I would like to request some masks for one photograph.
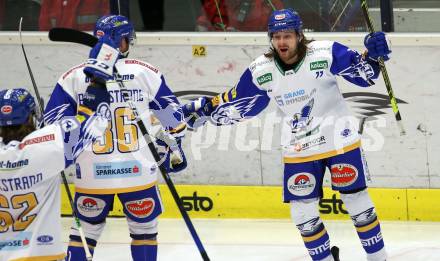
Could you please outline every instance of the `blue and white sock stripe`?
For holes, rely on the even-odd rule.
[[[369,254],[375,253],[379,251],[384,248],[384,243],[381,231],[380,224],[377,218],[373,221],[373,222],[367,225],[356,227],[356,229],[362,245],[366,252]]]
[[[313,235],[303,236],[303,240],[306,247],[313,261],[314,260],[321,260],[327,257],[331,254],[330,251],[330,241],[329,236],[323,224],[320,224],[320,229],[317,229],[315,233]]]

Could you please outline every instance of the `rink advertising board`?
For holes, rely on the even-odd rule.
[[[192,218],[238,218],[261,219],[286,219],[290,218],[289,204],[282,203],[282,192],[281,187],[275,186],[226,186],[204,185],[176,185],[184,207]],[[440,189],[401,189],[379,188],[370,188],[369,191],[372,199],[376,206],[379,217],[383,220],[440,221],[440,206],[433,201],[440,196]],[[324,191],[324,197],[319,204],[319,210],[323,219],[336,220],[348,220],[349,216],[342,201],[337,193],[326,187]],[[168,189],[165,185],[159,185],[165,209],[162,218],[181,218],[180,214]],[[71,215],[71,210],[63,187],[62,192],[62,215]],[[119,200],[115,200],[114,208],[110,216],[123,216],[122,206]]]

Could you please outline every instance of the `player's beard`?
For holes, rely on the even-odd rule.
[[[298,51],[299,41],[297,41],[295,46],[282,46],[278,48],[275,49],[277,53],[279,58],[285,63],[287,64],[291,64],[297,61],[297,59],[293,59],[298,56]],[[280,50],[286,49],[287,47],[287,50],[286,51],[282,51]]]
[[[278,51],[278,54],[282,61],[287,64],[291,64],[297,61],[293,59],[297,56],[298,52],[298,50],[297,48],[293,49],[294,48],[288,48],[288,50],[284,52]]]

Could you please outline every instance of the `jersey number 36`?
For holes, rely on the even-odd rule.
[[[109,125],[107,128],[103,137],[99,139],[97,139],[93,145],[93,152],[96,154],[109,154],[113,152],[115,147],[115,142],[117,148],[120,153],[127,153],[135,151],[139,149],[138,134],[138,128],[135,123],[135,117],[132,110],[126,107],[119,107],[114,110],[114,121],[109,121]],[[114,138],[114,134],[116,134],[116,139]],[[115,127],[115,131],[113,131],[113,127]]]

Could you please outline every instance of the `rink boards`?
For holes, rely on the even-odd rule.
[[[177,189],[185,208],[191,217],[198,218],[239,218],[262,219],[290,219],[290,211],[289,204],[282,203],[282,192],[281,187],[269,186],[231,186],[209,185],[176,185]],[[401,189],[379,188],[370,188],[369,191],[381,220],[440,221],[440,205],[436,199],[440,198],[440,189]],[[339,220],[350,219],[342,202],[339,198],[339,194],[326,187],[324,191],[324,196],[319,205],[321,215],[324,219]],[[180,214],[172,197],[166,185],[160,185],[165,211],[161,216],[165,218],[179,218]],[[62,186],[62,215],[71,215],[71,211],[64,188]],[[113,211],[111,212],[111,216],[123,216],[121,203],[116,199]]]

